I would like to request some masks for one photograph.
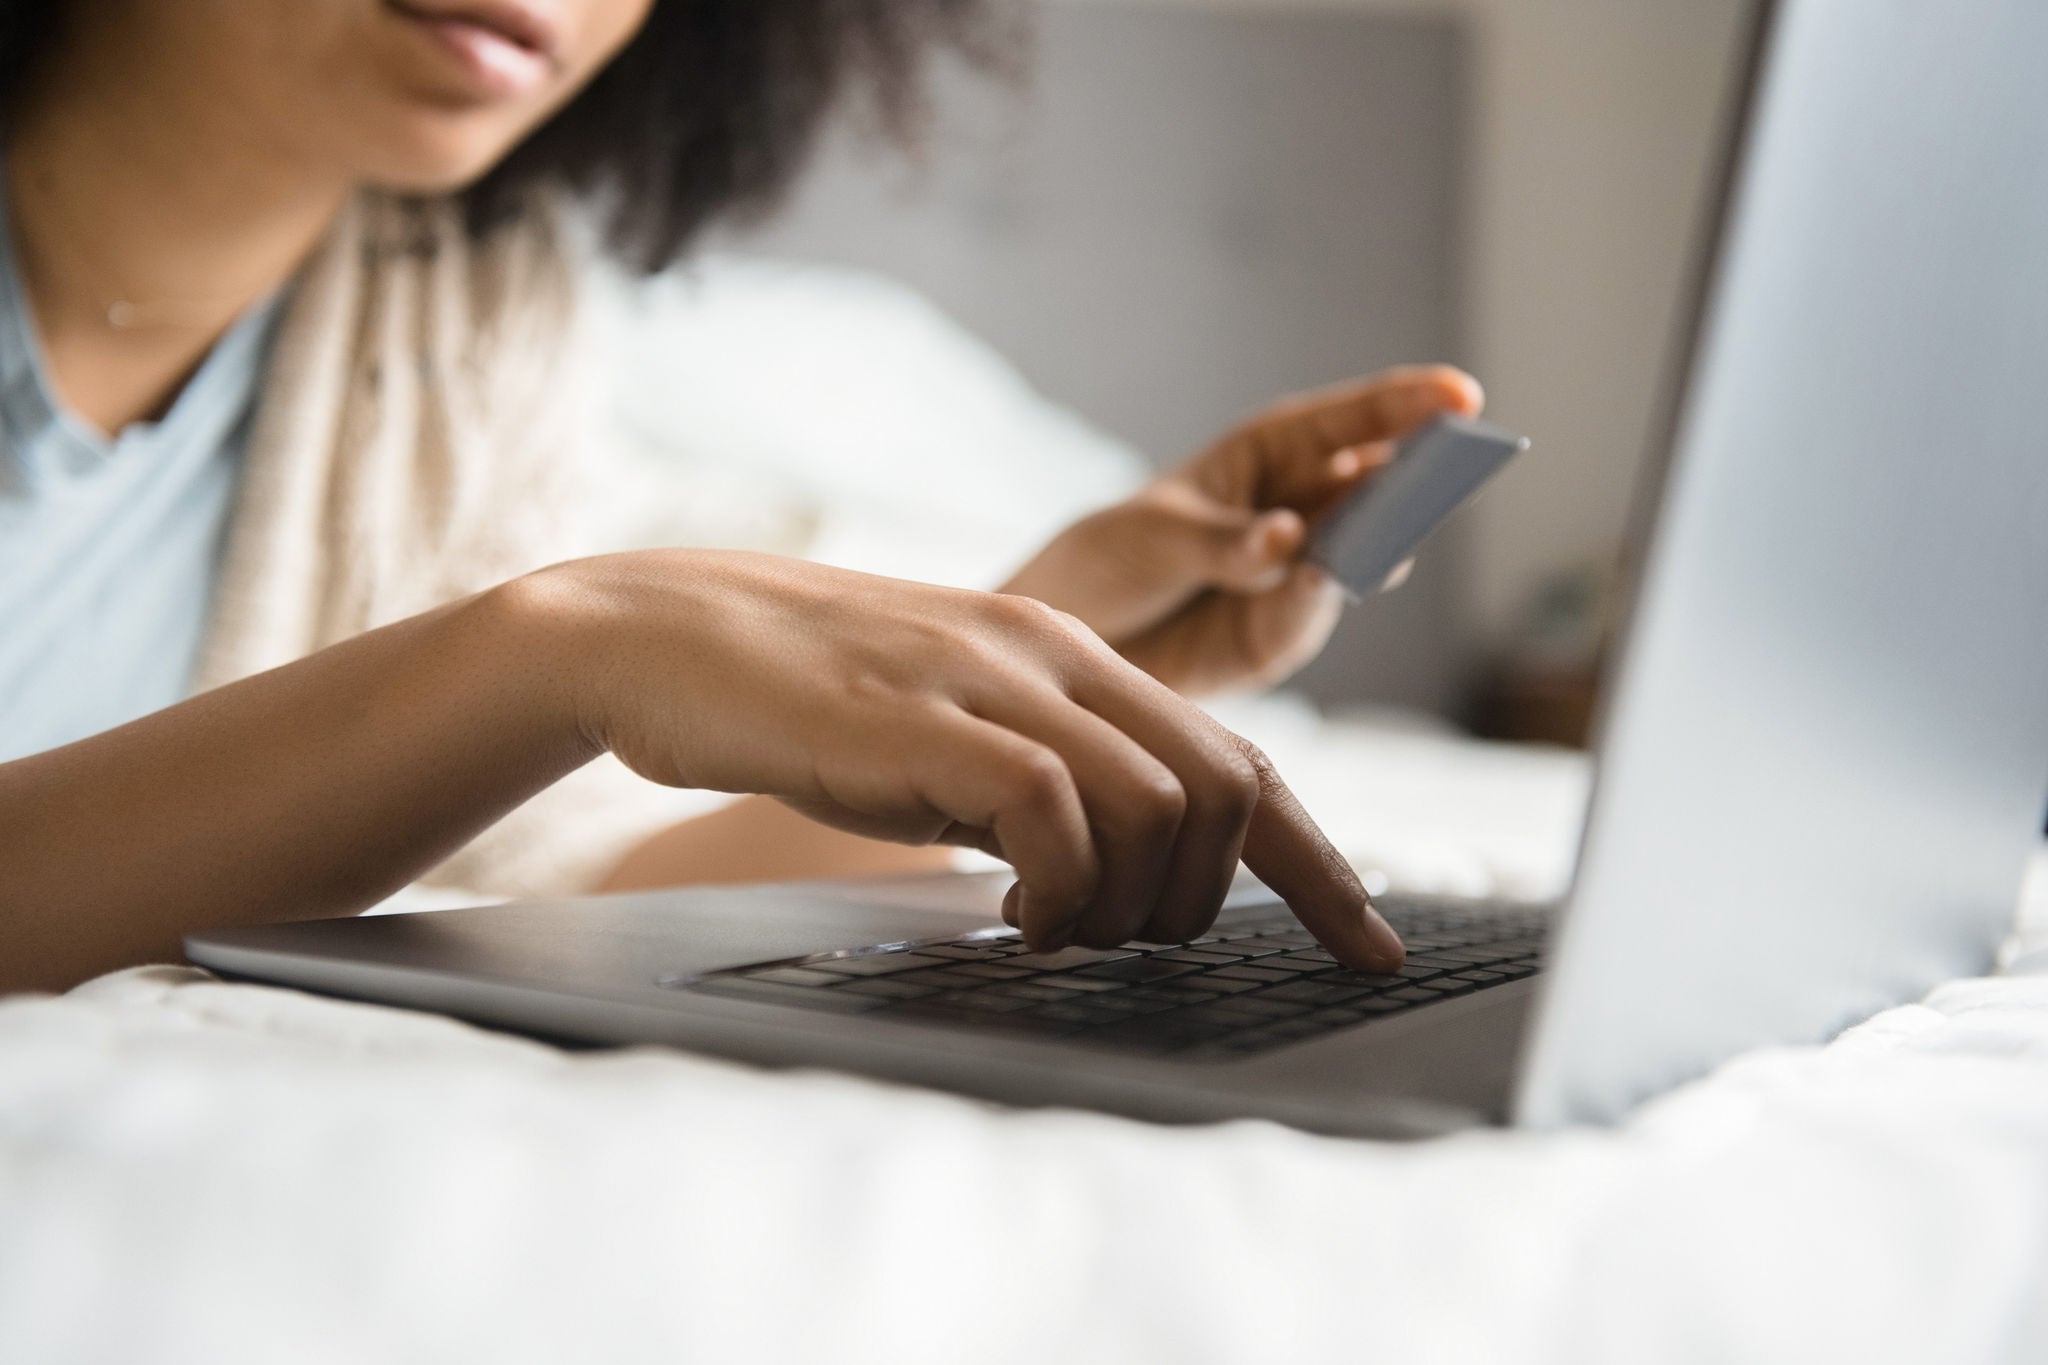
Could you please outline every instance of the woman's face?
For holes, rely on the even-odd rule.
[[[72,0],[78,33],[121,46],[128,70],[149,72],[152,86],[175,80],[178,95],[272,143],[283,153],[362,182],[419,193],[455,189],[478,178],[588,82],[640,27],[655,0],[121,0]]]

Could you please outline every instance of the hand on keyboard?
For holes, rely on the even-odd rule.
[[[1026,598],[940,588],[759,555],[704,551],[622,554],[558,566],[525,579],[510,599],[528,622],[535,676],[559,680],[555,708],[644,777],[672,785],[767,794],[828,825],[897,842],[968,844],[1005,858],[1019,873],[1004,914],[1038,950],[1194,939],[1214,921],[1241,857],[1340,961],[1366,971],[1399,967],[1400,940],[1372,908],[1360,883],[1260,752],[1118,654],[1078,620]]]

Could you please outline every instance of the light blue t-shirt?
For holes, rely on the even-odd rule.
[[[160,421],[133,424],[110,441],[56,403],[18,270],[4,200],[0,198],[0,762],[81,739],[176,702],[187,693],[199,650],[275,304],[258,305],[221,339]]]

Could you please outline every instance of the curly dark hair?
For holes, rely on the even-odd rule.
[[[907,145],[915,140],[924,110],[925,62],[932,51],[947,48],[985,69],[1007,68],[1019,37],[1015,9],[999,0],[656,0],[642,30],[578,95],[463,194],[473,231],[480,234],[516,216],[534,189],[552,184],[604,203],[608,244],[622,261],[651,272],[675,260],[714,218],[757,214],[771,208],[803,168],[828,115],[854,97],[864,97],[879,131]],[[0,93],[20,89],[38,53],[50,37],[65,0],[0,0]]]

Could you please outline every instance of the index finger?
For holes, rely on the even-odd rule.
[[[1354,871],[1314,822],[1262,752],[1247,744],[1246,753],[1258,774],[1261,794],[1247,831],[1241,860],[1265,885],[1282,898],[1318,941],[1348,967],[1364,972],[1391,973],[1401,967],[1405,952],[1397,934],[1378,913]]]
[[[1484,403],[1484,392],[1473,377],[1449,365],[1400,366],[1369,377],[1305,393],[1285,402],[1270,415],[1277,435],[1293,435],[1316,441],[1329,450],[1398,437],[1443,410],[1475,415]]]
[[[1209,490],[1220,497],[1236,491],[1255,506],[1301,506],[1329,492],[1328,459],[1338,451],[1403,436],[1436,414],[1447,411],[1476,415],[1485,397],[1477,381],[1457,368],[1441,364],[1399,367],[1365,378],[1294,396],[1266,409],[1230,435],[1209,460],[1197,460],[1194,471],[1236,486]]]

